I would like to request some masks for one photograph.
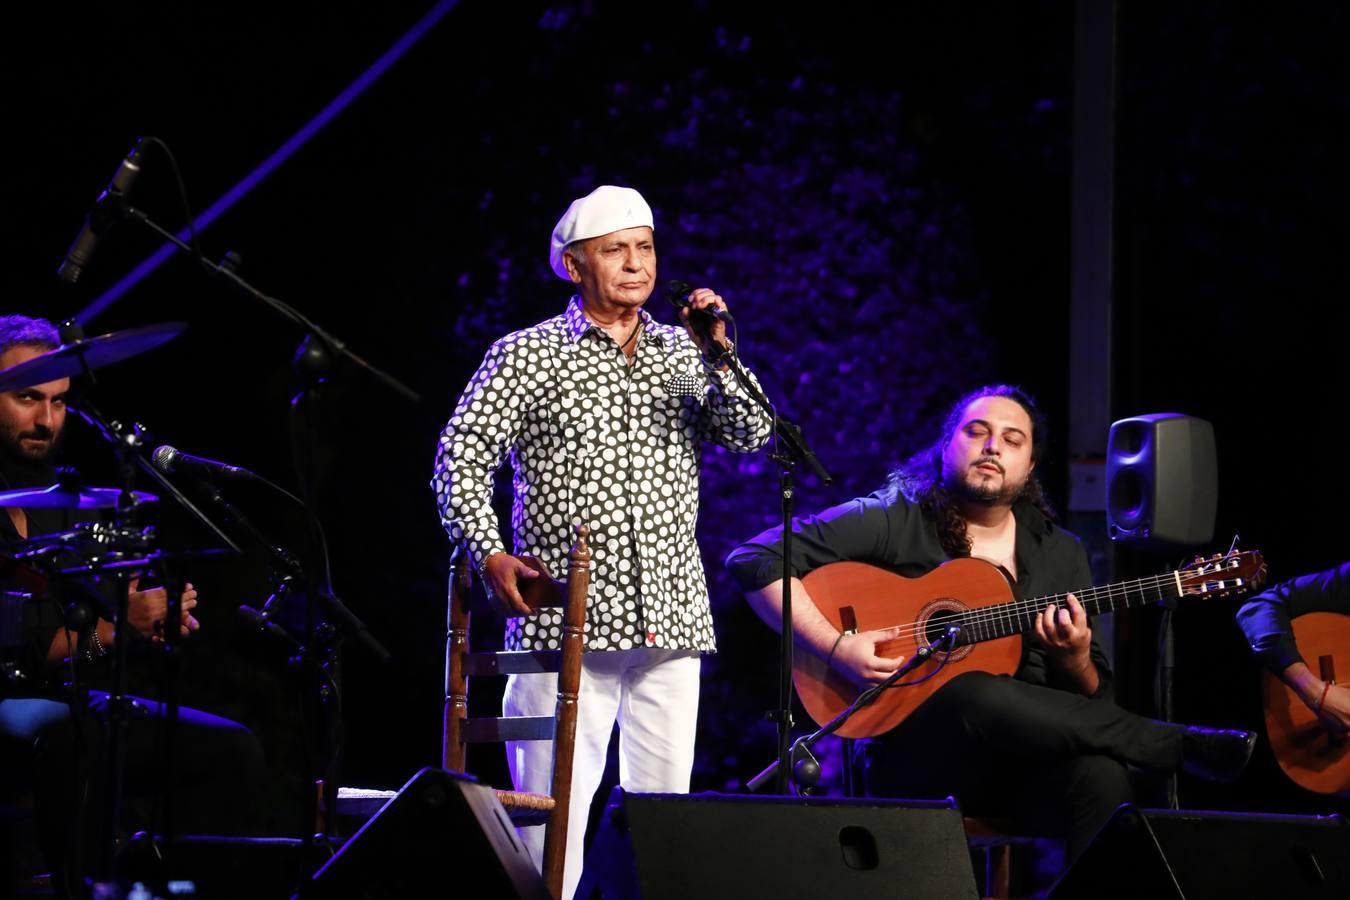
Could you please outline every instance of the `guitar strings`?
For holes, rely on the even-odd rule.
[[[1053,605],[1062,608],[1068,594],[1073,593],[1084,605],[1097,604],[1097,612],[1101,611],[1100,600],[1122,597],[1128,601],[1128,594],[1132,589],[1142,595],[1145,587],[1159,588],[1167,584],[1176,586],[1177,573],[1168,573],[1101,587],[1094,587],[1036,598],[968,609],[959,616],[964,631],[996,622],[1011,622],[1015,620],[1022,625],[1025,617],[1036,615],[1044,606]],[[927,625],[912,624],[899,627],[897,638],[913,636],[926,630]]]
[[[975,608],[969,611],[976,615],[963,617],[971,624],[984,624],[991,621],[1018,618],[1028,615],[1037,615],[1045,606],[1054,605],[1060,608],[1067,608],[1067,596],[1072,593],[1083,606],[1096,605],[1096,612],[1102,612],[1102,600],[1111,600],[1111,612],[1115,607],[1114,600],[1122,597],[1127,603],[1131,589],[1142,596],[1146,587],[1157,589],[1167,585],[1176,587],[1176,580],[1171,573],[1100,587],[1093,587],[989,606]],[[999,612],[1007,607],[1007,612]]]
[[[1114,586],[1077,590],[1035,598],[967,609],[961,616],[963,623],[969,626],[976,626],[997,620],[1007,621],[1037,614],[1045,606],[1053,604],[1060,605],[1066,602],[1067,595],[1072,593],[1086,604],[1099,604],[1102,598],[1127,597],[1132,588],[1142,595],[1144,586],[1157,588],[1165,584],[1176,584],[1171,574],[1144,578]],[[905,626],[905,630],[919,630],[917,626]]]
[[[1116,608],[1115,599],[1123,598],[1128,605],[1130,592],[1134,590],[1142,596],[1146,587],[1158,588],[1168,584],[1176,588],[1177,576],[1175,572],[1101,587],[1092,587],[1070,592],[970,609],[961,614],[960,620],[964,630],[977,631],[991,624],[1011,624],[1015,619],[1017,624],[1007,635],[992,635],[998,637],[1011,635],[1023,631],[1044,606],[1054,605],[1063,609],[1069,593],[1079,597],[1084,606],[1096,606],[1095,612],[1102,612],[1102,600],[1110,601],[1110,611]],[[897,637],[908,637],[926,629],[924,625],[907,625],[901,627]],[[1184,576],[1188,581],[1196,576],[1192,571]]]

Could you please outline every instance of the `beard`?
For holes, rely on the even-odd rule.
[[[43,427],[27,431],[17,432],[6,429],[0,432],[0,472],[12,488],[43,486],[54,483],[56,479],[53,460],[60,441],[60,432]],[[24,445],[25,439],[46,441],[39,445]]]
[[[1030,480],[1030,473],[1020,481],[1012,481],[1007,478],[1006,471],[999,466],[1004,478],[996,483],[992,478],[982,477],[972,465],[962,473],[952,473],[944,471],[942,482],[943,486],[951,497],[986,506],[1010,505],[1023,496]]]

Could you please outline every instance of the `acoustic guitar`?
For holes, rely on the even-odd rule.
[[[891,730],[952,677],[972,670],[1012,675],[1021,660],[1022,634],[1032,630],[1035,617],[1050,604],[1066,609],[1066,593],[1025,600],[1015,600],[1012,580],[1004,568],[974,557],[951,560],[923,576],[911,579],[863,562],[842,562],[825,565],[802,579],[818,610],[840,631],[868,631],[901,626],[900,637],[877,643],[878,656],[911,658],[920,648],[933,645],[954,625],[958,631],[952,652],[937,651],[900,685],[885,691],[870,705],[861,709],[835,733],[842,737],[857,738],[873,736]],[[1265,581],[1265,565],[1256,551],[1234,551],[1170,573],[1071,591],[1090,616],[1188,596],[1223,596],[1258,587]],[[812,652],[794,652],[794,682],[805,709],[818,724],[825,724],[854,702],[861,691]]]
[[[1350,737],[1334,734],[1324,727],[1313,712],[1298,695],[1275,675],[1267,671],[1263,677],[1263,696],[1267,734],[1278,763],[1289,778],[1302,787],[1316,793],[1350,796]],[[1337,683],[1337,675],[1350,674],[1350,616],[1332,612],[1313,612],[1296,617],[1290,622],[1296,643],[1307,664],[1326,682]]]

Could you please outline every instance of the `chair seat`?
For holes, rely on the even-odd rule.
[[[495,791],[499,801],[508,812],[513,814],[517,811],[533,811],[544,812],[551,811],[556,805],[553,797],[543,794],[502,790]]]
[[[989,817],[966,816],[963,820],[969,844],[976,847],[986,847],[1006,845],[1021,845],[1032,844],[1046,836],[1041,834],[1029,833],[1026,827],[1008,819]]]
[[[364,820],[371,818],[396,796],[397,792],[393,790],[350,787],[340,787],[336,799],[336,811],[338,816]]]
[[[495,791],[501,804],[515,827],[524,827],[547,824],[552,811],[556,806],[555,799],[548,795],[501,790]]]

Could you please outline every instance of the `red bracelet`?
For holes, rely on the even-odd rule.
[[[1331,685],[1331,681],[1324,684],[1324,689],[1315,708],[1315,715],[1321,716],[1323,704]]]

